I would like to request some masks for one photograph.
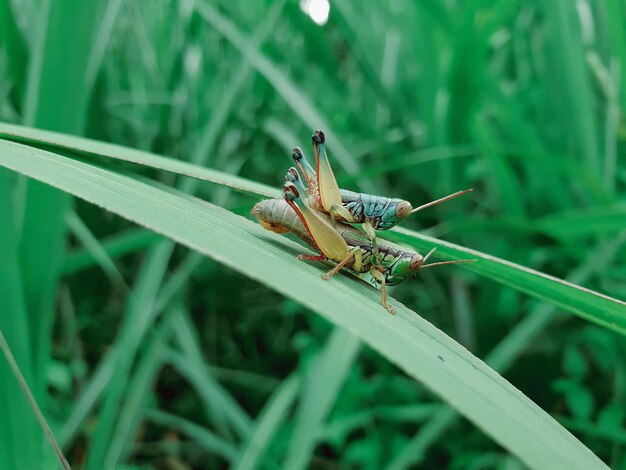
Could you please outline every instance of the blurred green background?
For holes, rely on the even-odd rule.
[[[380,2],[293,0],[218,3],[204,0],[0,0],[0,120],[95,138],[174,157],[280,187],[294,145],[310,153],[310,134],[323,128],[341,187],[408,199],[415,206],[457,190],[474,187],[472,195],[421,213],[405,226],[572,281],[618,299],[626,299],[626,38],[626,3],[622,0],[478,1],[399,0]],[[220,468],[234,463],[243,435],[260,415],[270,438],[264,451],[239,464],[274,468],[299,464],[316,468],[519,468],[522,464],[466,420],[456,419],[436,397],[366,346],[347,346],[341,368],[326,371],[332,389],[328,403],[307,402],[320,421],[306,443],[290,439],[308,418],[294,408],[278,413],[294,372],[306,377],[341,334],[331,324],[255,281],[94,206],[1,169],[0,297],[4,308],[0,324],[37,399],[70,462],[79,468]],[[425,272],[390,293],[480,357],[500,358],[496,369],[613,468],[626,468],[626,345],[624,337],[452,266]],[[54,460],[38,439],[38,428],[27,407],[19,421],[2,426],[0,456],[3,469],[19,462],[25,469]],[[256,200],[221,187],[145,169],[142,174],[183,189],[245,216]],[[0,423],[16,418],[6,409],[23,406],[23,398],[4,363],[0,385]],[[110,373],[116,360],[128,365],[129,379],[117,380]],[[137,326],[123,320],[138,317],[147,331]],[[292,393],[305,397],[305,387]]]

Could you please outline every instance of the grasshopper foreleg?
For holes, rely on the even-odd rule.
[[[357,221],[353,215],[341,204],[332,203],[328,212],[330,216],[331,220],[331,224],[333,227],[336,226],[336,222],[337,216],[344,221],[350,223],[356,223]]]
[[[395,315],[395,309],[387,303],[386,282],[385,275],[377,268],[373,267],[370,271],[373,277],[377,279],[381,284],[382,299],[381,302],[382,305],[390,314]]]
[[[380,261],[377,243],[376,241],[377,237],[376,236],[376,232],[370,220],[367,218],[363,224],[363,228],[369,238],[372,245],[372,265],[376,266],[380,266],[381,262]]]

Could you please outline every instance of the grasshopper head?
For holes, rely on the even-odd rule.
[[[422,266],[425,260],[423,256],[414,252],[404,252],[400,258],[391,266],[386,274],[386,284],[393,285],[399,284],[417,272]]]
[[[411,204],[407,201],[399,199],[386,199],[388,205],[385,211],[379,218],[375,220],[374,227],[380,230],[386,230],[391,228],[398,224],[402,219],[410,215],[412,210]]]

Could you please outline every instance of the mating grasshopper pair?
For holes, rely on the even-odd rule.
[[[308,188],[304,184],[296,168],[289,168],[283,190],[283,200],[264,200],[254,206],[252,213],[264,228],[279,233],[292,232],[319,252],[319,256],[299,255],[299,259],[319,261],[331,259],[339,264],[322,276],[325,281],[345,267],[362,275],[368,275],[368,280],[382,289],[382,306],[393,314],[394,310],[386,301],[386,286],[398,284],[420,269],[440,265],[475,261],[471,260],[451,261],[425,264],[434,249],[425,256],[384,240],[377,242],[375,230],[389,229],[411,214],[466,193],[470,190],[455,193],[414,209],[408,201],[364,194],[339,189],[327,156],[323,131],[317,131],[312,137],[316,166],[314,170],[298,147],[293,150],[292,157],[304,175]],[[343,222],[363,224],[364,232]]]

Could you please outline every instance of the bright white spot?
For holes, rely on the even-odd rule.
[[[329,15],[330,5],[328,0],[300,0],[300,9],[305,13],[317,24],[321,26],[326,24]]]

